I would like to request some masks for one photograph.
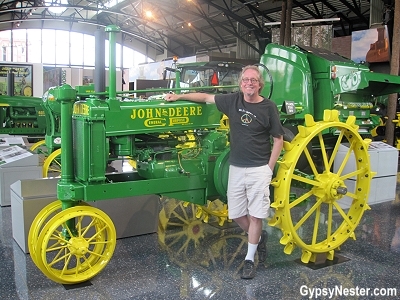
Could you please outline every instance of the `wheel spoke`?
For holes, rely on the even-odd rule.
[[[323,160],[323,165],[324,163],[325,170],[329,170],[329,166],[328,161],[327,154],[325,146],[325,143],[321,131],[318,135],[320,147],[321,147],[321,152]]]
[[[318,175],[318,171],[317,170],[314,162],[312,158],[310,153],[309,152],[307,147],[305,147],[304,150],[305,155],[308,161],[309,165],[310,166],[312,171],[315,177],[316,176]]]
[[[354,199],[359,199],[359,197],[355,194],[348,191],[347,190],[346,196]]]
[[[329,163],[329,169],[327,170],[330,170],[332,166],[339,149],[340,145],[342,142],[344,134],[344,129],[343,129],[339,131],[341,132],[340,133],[336,142],[330,158]]]
[[[66,246],[65,245],[57,246],[59,247],[55,247],[53,246],[57,245],[61,243],[55,243],[45,251],[47,251],[47,252],[59,250],[64,250]]]
[[[67,230],[67,232],[69,235],[69,237],[73,237],[74,235],[71,231],[68,225],[66,224],[68,223],[64,223],[63,226],[63,228]]]
[[[233,263],[236,258],[240,253],[240,251],[246,243],[245,244],[245,240],[242,240],[239,245],[236,249],[236,250],[233,254],[230,260],[229,260],[227,265],[226,266],[226,267],[230,267]],[[225,257],[227,256],[225,253]]]
[[[190,219],[189,218],[185,208],[184,207],[183,203],[179,203],[179,207],[180,207],[183,214],[183,218],[186,220]],[[175,211],[174,212],[175,214]]]
[[[173,210],[172,214],[184,223],[187,224],[189,224],[189,220],[188,222],[189,219],[188,219],[186,214],[186,217],[183,217],[178,214],[174,211]]]
[[[61,272],[61,276],[62,276],[64,275],[68,268],[69,263],[72,256],[70,255],[69,255],[66,262],[65,263],[63,268]]]
[[[182,252],[183,250],[185,254],[190,240],[186,239],[184,243],[177,252],[178,254]]]
[[[64,256],[59,256],[63,249],[62,248],[52,261],[48,263],[48,266],[52,266],[58,262],[63,260],[63,259],[67,258],[67,263],[64,264],[67,265],[69,260],[70,260],[71,254],[69,253],[62,255]]]
[[[340,176],[340,179],[345,180],[358,175],[358,174],[365,173],[365,168],[361,168],[345,175]]]
[[[331,236],[332,229],[333,215],[333,206],[330,202],[328,205],[328,219],[327,236],[327,241],[329,241]]]
[[[52,237],[48,240],[54,240],[62,242],[66,244],[67,242],[68,244],[68,241],[62,237],[62,235],[60,231],[55,232],[56,234],[53,233],[51,236]]]
[[[103,232],[110,227],[106,224],[104,224],[104,226],[100,229],[98,229],[96,233],[91,237],[86,241],[90,242],[95,238],[99,236]]]
[[[290,203],[289,206],[290,209],[296,206],[305,200],[306,200],[311,196],[313,195],[313,191],[311,190],[301,196],[297,199]]]
[[[315,210],[320,206],[322,202],[322,198],[320,198],[302,218],[298,221],[294,227],[294,230],[297,231],[300,226],[307,220],[314,211]]]
[[[337,172],[338,175],[340,176],[344,168],[347,164],[349,159],[351,156],[352,151],[354,150],[355,142],[352,142],[350,146],[340,166]]]
[[[319,223],[321,211],[321,206],[318,206],[317,211],[316,209],[316,214],[314,222],[314,228],[312,237],[312,241],[311,244],[314,245],[315,245],[318,233]]]
[[[347,215],[339,205],[335,201],[333,204],[345,221],[349,224],[352,229],[355,229],[355,223],[352,222]]]
[[[307,178],[294,174],[292,175],[292,179],[314,186],[318,187],[321,186],[321,183],[317,181]]]
[[[95,241],[93,242],[94,241],[90,242],[90,245],[104,245],[108,244],[108,241]]]
[[[104,258],[107,256],[100,253],[98,253],[91,251],[86,252],[94,256],[96,256],[100,258]]]
[[[77,234],[82,237],[85,236],[90,229],[90,228],[94,227],[95,219],[92,219],[90,223],[88,223],[90,224],[86,226],[84,230],[81,234]]]
[[[181,227],[185,226],[185,224],[172,222],[167,223],[171,226]]]

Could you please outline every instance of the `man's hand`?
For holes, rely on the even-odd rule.
[[[165,100],[169,102],[172,102],[178,100],[178,95],[170,93],[167,93],[164,97]]]

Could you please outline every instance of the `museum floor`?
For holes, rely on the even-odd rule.
[[[25,254],[12,237],[11,207],[0,207],[0,299],[45,299],[49,300],[78,299],[229,299],[308,299],[316,295],[306,294],[305,288],[340,288],[355,292],[362,292],[364,288],[374,289],[397,288],[397,296],[377,297],[359,295],[346,297],[335,294],[331,299],[400,299],[400,186],[398,182],[396,199],[383,203],[371,205],[372,210],[366,211],[360,224],[355,231],[357,240],[347,239],[337,256],[344,262],[328,264],[316,264],[306,265],[299,262],[300,252],[295,250],[291,255],[284,254],[283,247],[279,242],[281,231],[264,223],[265,228],[269,233],[268,248],[270,253],[264,265],[258,265],[256,277],[252,280],[240,280],[241,265],[245,255],[246,247],[241,231],[231,223],[221,227],[215,224],[204,224],[191,215],[190,207],[183,207],[181,202],[160,203],[160,211],[164,216],[160,221],[158,232],[128,238],[118,239],[113,257],[105,269],[85,284],[75,285],[64,285],[53,282],[43,275],[35,265],[29,255]],[[317,299],[329,299],[326,294]]]

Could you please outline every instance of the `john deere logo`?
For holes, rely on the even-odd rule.
[[[144,125],[147,127],[170,126],[185,124],[189,123],[190,116],[202,116],[202,106],[191,106],[189,107],[179,107],[157,108],[135,109],[132,110],[131,118],[132,120],[139,119],[144,119]]]

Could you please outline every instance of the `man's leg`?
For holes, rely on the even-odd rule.
[[[242,274],[241,278],[246,279],[251,279],[255,276],[255,272],[254,259],[260,239],[262,227],[262,219],[250,216],[251,217],[246,216],[234,219],[241,228],[248,233],[248,247]]]
[[[248,238],[249,243],[254,244],[258,244],[258,243],[260,239],[262,228],[262,219],[251,216],[249,218]]]
[[[246,259],[248,259],[254,261],[255,252],[257,249],[258,244],[260,240],[262,228],[262,219],[251,216],[244,216],[234,219],[234,220],[247,234],[248,232],[248,241],[249,245],[247,254]],[[255,249],[253,252],[252,246],[250,245],[255,245]]]

